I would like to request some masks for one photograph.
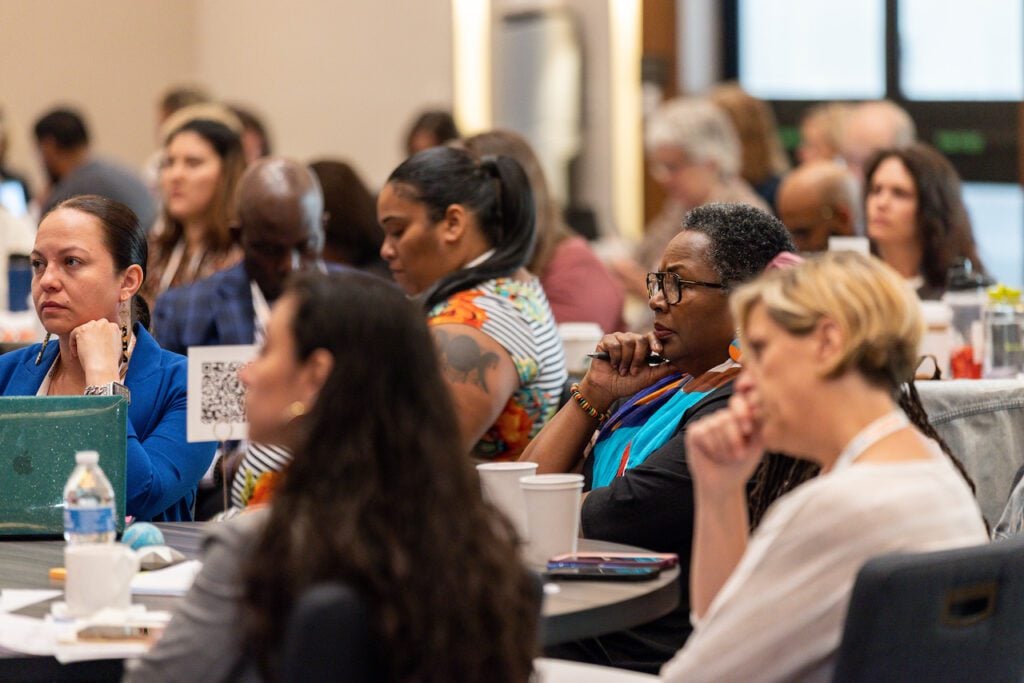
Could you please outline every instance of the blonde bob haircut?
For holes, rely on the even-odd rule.
[[[918,351],[924,328],[918,299],[895,271],[878,259],[852,252],[826,252],[809,259],[795,268],[768,271],[756,280],[738,289],[730,300],[731,311],[741,330],[741,337],[755,306],[762,304],[770,319],[793,335],[800,336],[812,333],[822,319],[830,319],[838,325],[843,335],[843,351],[825,377],[834,378],[854,369],[874,384],[896,390],[904,383],[912,380],[918,363]]]

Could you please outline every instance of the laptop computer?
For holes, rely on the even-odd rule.
[[[100,455],[99,463],[114,490],[117,533],[124,529],[126,494],[127,401],[121,397],[75,396],[33,397],[0,397],[0,539],[59,538],[63,536],[63,489],[75,466],[75,452],[81,450],[97,450]]]

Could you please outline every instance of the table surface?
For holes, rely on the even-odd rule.
[[[668,613],[677,606],[680,592],[678,567],[663,571],[657,579],[642,582],[564,581],[547,590],[543,600],[541,629],[543,644],[549,645],[617,631],[651,621]],[[62,587],[49,580],[47,569],[63,565],[63,541],[1,541],[0,546],[0,588],[44,589]],[[190,558],[198,558],[204,523],[158,523],[167,544],[177,549]],[[628,546],[584,539],[580,541],[580,551],[639,551]],[[179,598],[148,596],[136,596],[132,599],[154,609],[172,609]],[[24,615],[40,617],[49,611],[49,603],[41,603],[17,612]],[[26,660],[25,656],[0,649],[0,674],[5,670],[2,665],[4,658]]]

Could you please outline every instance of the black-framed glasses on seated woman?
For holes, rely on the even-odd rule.
[[[659,292],[664,293],[666,303],[670,305],[676,304],[681,300],[682,292],[687,287],[702,287],[727,291],[729,287],[721,283],[714,283],[702,281],[687,280],[674,273],[668,272],[649,272],[646,277],[646,285],[648,294],[651,299]]]

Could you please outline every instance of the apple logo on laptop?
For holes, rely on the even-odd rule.
[[[15,473],[21,475],[28,475],[32,473],[33,468],[31,456],[27,454],[23,454],[13,459],[13,468]]]

